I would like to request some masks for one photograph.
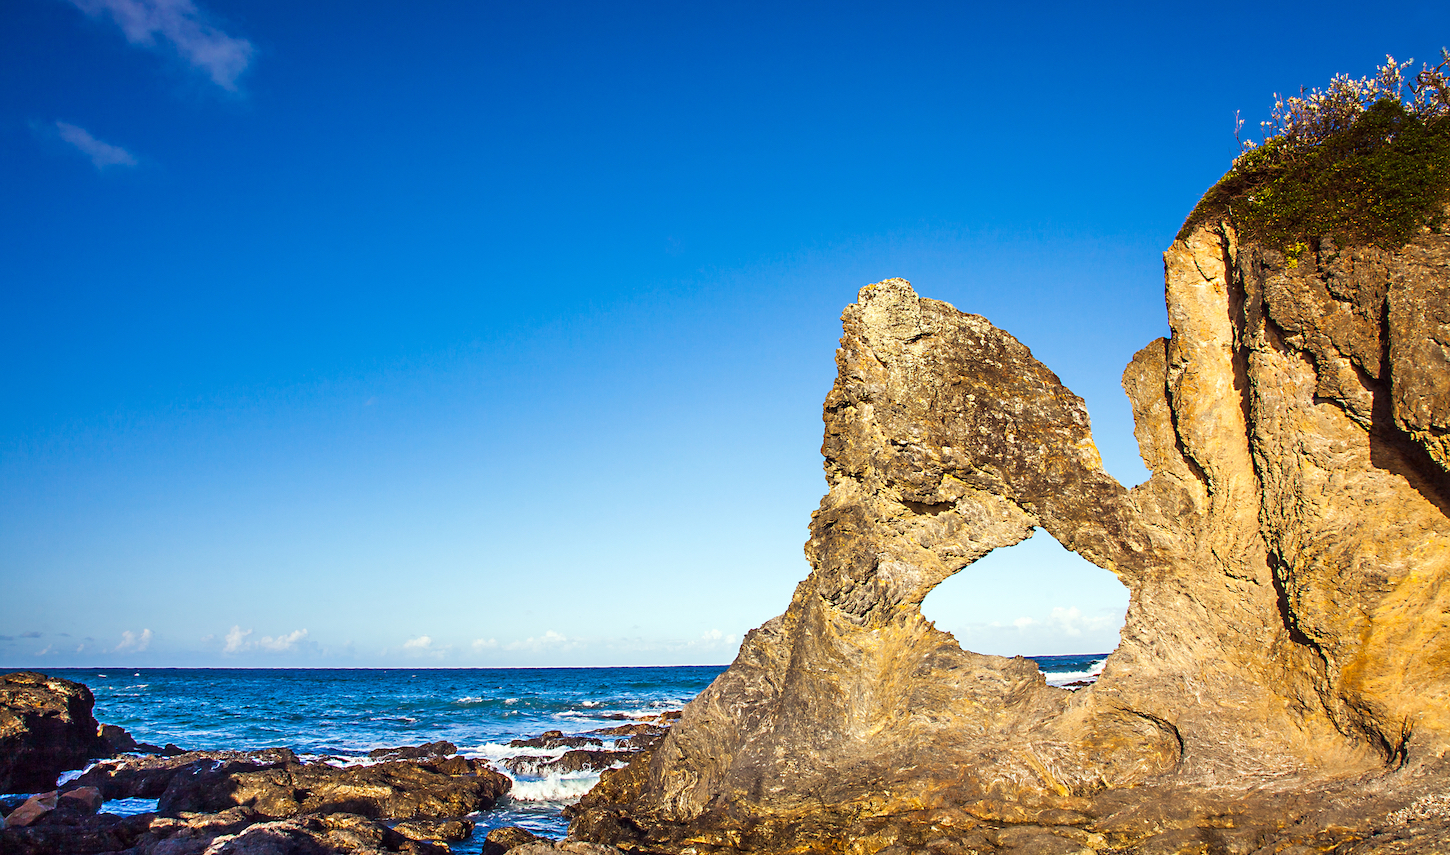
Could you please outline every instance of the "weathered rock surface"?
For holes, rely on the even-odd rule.
[[[509,747],[525,747],[549,750],[561,748],[601,748],[603,743],[599,738],[572,735],[568,736],[557,730],[550,730],[537,737],[511,740]]]
[[[95,787],[105,799],[140,798],[160,799],[177,774],[185,770],[205,770],[208,774],[252,771],[299,763],[296,755],[288,749],[265,749],[258,751],[210,751],[188,752],[172,755],[147,755],[119,758],[98,763],[86,770],[72,785]]]
[[[1150,480],[1129,491],[1102,470],[1083,403],[1009,334],[891,279],[865,288],[844,314],[837,381],[825,403],[825,467],[830,490],[813,517],[806,552],[813,568],[783,614],[748,635],[734,664],[698,697],[655,749],[611,773],[571,811],[573,836],[650,852],[1064,852],[1447,852],[1450,830],[1443,794],[1450,780],[1450,529],[1446,442],[1450,428],[1450,237],[1426,232],[1398,254],[1321,244],[1296,262],[1261,246],[1239,246],[1230,225],[1202,226],[1165,252],[1170,337],[1140,350],[1123,376]],[[1132,592],[1121,644],[1094,685],[1072,692],[1048,686],[1031,661],[971,654],[922,617],[918,606],[933,586],[994,549],[1022,541],[1037,527],[1120,579]]]
[[[413,855],[448,855],[448,847],[441,843],[413,839],[368,818],[342,813],[308,816],[251,824],[233,833],[214,834],[205,825],[194,834],[184,833],[193,829],[178,830],[170,836],[154,842],[147,840],[137,847],[137,855],[289,855],[342,855],[369,855],[398,852]]]
[[[626,750],[622,751],[575,749],[571,749],[556,758],[540,756],[518,756],[505,759],[502,764],[514,773],[539,776],[584,771],[597,771],[607,769],[619,763],[626,762],[634,756],[635,752]]]
[[[375,749],[369,752],[368,757],[372,759],[400,760],[405,759],[422,759],[436,757],[446,757],[457,753],[457,745],[443,740],[414,746]]]
[[[465,819],[450,819],[446,820],[408,820],[396,824],[392,829],[412,840],[425,840],[455,842],[467,839],[471,836],[474,826],[472,821]]]
[[[539,843],[550,844],[551,842],[534,834],[526,829],[516,826],[507,826],[489,831],[485,838],[483,850],[483,855],[500,855],[517,847],[532,843]]]
[[[487,768],[465,775],[446,775],[417,762],[391,761],[368,766],[339,769],[325,764],[286,764],[258,769],[243,769],[225,764],[217,766],[206,762],[189,764],[176,772],[159,798],[158,809],[162,814],[213,813],[242,805],[272,819],[311,814],[350,813],[377,819],[439,819],[463,817],[474,811],[490,808],[512,783],[506,776]]]
[[[52,790],[60,773],[84,767],[88,759],[104,753],[104,747],[99,737],[99,726],[93,715],[94,698],[89,689],[81,684],[32,672],[15,672],[0,676],[0,793]]]

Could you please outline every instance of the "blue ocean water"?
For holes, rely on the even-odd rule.
[[[102,722],[124,726],[139,742],[172,743],[192,750],[288,747],[305,758],[327,756],[351,761],[363,759],[371,749],[445,740],[455,743],[464,756],[496,760],[533,751],[507,747],[510,740],[535,736],[547,730],[581,733],[620,724],[624,720],[680,709],[724,670],[723,666],[509,669],[55,669],[47,673],[89,685],[96,698],[95,716]],[[517,824],[545,836],[562,837],[568,826],[560,811],[599,780],[596,772],[539,777],[515,775],[512,792],[493,809],[474,817],[477,826],[472,840],[452,845],[455,853],[480,853],[484,835],[493,828]],[[1106,654],[1034,657],[1051,683],[1061,685],[1094,676]],[[140,812],[155,804],[131,799],[127,804],[107,803],[108,811]]]

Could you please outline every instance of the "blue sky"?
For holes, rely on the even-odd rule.
[[[1414,1],[1371,16],[1358,4],[691,4],[301,3],[164,0],[12,0],[0,6],[0,352],[6,365],[0,423],[0,665],[292,666],[661,664],[729,662],[744,632],[782,610],[807,567],[800,549],[820,493],[820,404],[832,381],[840,312],[863,284],[894,276],[1014,333],[1088,402],[1105,465],[1126,484],[1144,478],[1119,377],[1132,352],[1165,331],[1160,255],[1190,209],[1234,157],[1234,110],[1256,125],[1278,92],[1372,71],[1385,54],[1429,60],[1450,37],[1450,6]],[[1112,648],[1126,596],[1116,581],[1040,536],[964,570],[928,598],[925,612],[973,649],[997,653],[1090,653]]]

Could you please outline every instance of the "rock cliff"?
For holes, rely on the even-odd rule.
[[[812,518],[806,552],[813,568],[782,615],[749,634],[731,668],[686,708],[680,722],[651,752],[605,778],[573,811],[572,836],[648,852],[936,852],[1450,852],[1450,631],[1450,236],[1425,229],[1400,251],[1338,246],[1324,238],[1296,256],[1237,239],[1230,220],[1200,223],[1164,253],[1170,336],[1141,349],[1123,375],[1150,481],[1128,490],[1102,470],[1083,403],[1019,342],[984,319],[919,296],[900,278],[866,286],[844,314],[837,380],[824,405],[827,494]],[[935,585],[992,550],[1025,540],[1036,526],[1119,578],[1132,592],[1122,639],[1095,686],[1075,692],[1049,687],[1031,661],[972,654],[921,616],[919,605]]]

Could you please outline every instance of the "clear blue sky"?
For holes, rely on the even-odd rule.
[[[807,567],[800,549],[820,493],[820,404],[832,381],[840,312],[863,284],[894,276],[1013,332],[1088,402],[1106,466],[1128,484],[1144,478],[1118,376],[1134,350],[1165,331],[1160,255],[1195,202],[1235,155],[1234,110],[1256,126],[1278,92],[1372,71],[1385,53],[1428,60],[1450,39],[1450,5],[1410,1],[1370,14],[1364,4],[1054,4],[306,3],[163,0],[7,0],[0,8],[0,627],[0,666],[706,664],[730,660],[743,632],[781,611]],[[1111,649],[1125,599],[1118,583],[1041,536],[952,578],[926,602],[928,615],[983,652],[1068,653]]]

